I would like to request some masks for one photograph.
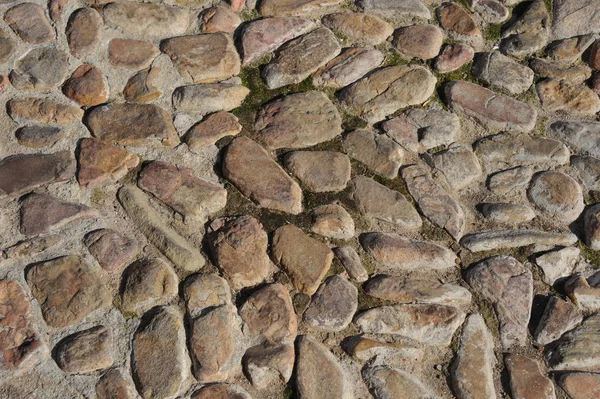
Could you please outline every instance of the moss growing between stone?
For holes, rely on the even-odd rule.
[[[489,24],[485,29],[483,33],[484,39],[489,42],[495,43],[496,44],[500,42],[501,38],[502,30],[502,26],[499,24]]]
[[[596,267],[600,268],[600,251],[596,251],[592,249],[587,246],[581,241],[578,242],[578,247],[581,251],[581,255],[591,264]]]

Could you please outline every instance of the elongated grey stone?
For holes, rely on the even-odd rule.
[[[466,248],[473,252],[486,251],[504,248],[515,248],[534,244],[545,245],[568,246],[575,244],[578,240],[577,236],[571,233],[559,233],[531,230],[502,230],[498,231],[488,231],[473,233],[464,236],[459,243]]]

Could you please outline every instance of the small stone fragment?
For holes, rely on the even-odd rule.
[[[136,39],[149,40],[158,40],[169,37],[180,36],[186,32],[190,23],[190,17],[189,12],[185,9],[167,5],[159,4],[124,2],[112,2],[103,8],[103,14],[104,20],[107,26],[118,29],[122,35]]]
[[[389,23],[374,15],[356,12],[342,12],[325,15],[322,20],[323,24],[335,32],[339,32],[354,43],[375,46],[384,42],[393,32],[393,28]]]
[[[600,393],[600,374],[576,372],[570,372],[560,376],[558,383],[563,390],[567,393],[570,399],[585,399],[597,397]]]
[[[173,92],[172,100],[174,108],[178,111],[198,113],[202,115],[222,111],[230,111],[240,106],[251,91],[244,86],[234,83],[211,83],[207,84],[191,85],[179,87]]]
[[[357,288],[342,277],[336,275],[329,278],[321,285],[312,298],[311,303],[304,313],[304,321],[313,328],[323,331],[342,331],[351,323],[358,306],[358,293]]]
[[[505,90],[512,94],[520,94],[528,90],[533,83],[534,75],[534,71],[497,51],[478,53],[472,68],[473,76],[485,83]]]
[[[123,376],[121,372],[117,369],[111,369],[103,374],[96,385],[96,393],[97,399],[134,399],[137,397],[134,389],[131,385]]]
[[[464,65],[472,61],[475,53],[472,47],[460,43],[446,44],[437,57],[434,64],[437,71],[441,73],[446,73],[454,71],[460,68]]]
[[[563,300],[556,296],[552,296],[549,300],[539,322],[534,334],[535,342],[541,345],[546,345],[557,340],[566,332],[576,327],[583,319],[576,306],[568,300]]]
[[[160,53],[159,49],[151,43],[139,40],[123,39],[116,38],[111,40],[108,45],[108,57],[111,64],[116,67],[122,67],[137,70],[148,68],[152,62]]]
[[[80,220],[98,217],[98,212],[94,209],[81,204],[63,201],[48,194],[44,194],[32,193],[23,199],[21,203],[19,228],[21,233],[27,235],[37,235],[46,234],[53,231],[58,230],[71,223]],[[53,212],[47,212],[50,208]]]
[[[439,54],[443,41],[443,35],[441,30],[437,27],[433,25],[415,25],[404,27],[397,30],[394,35],[393,45],[397,48],[402,55],[409,58],[417,58],[423,60],[428,60],[434,58]]]
[[[7,102],[7,110],[11,118],[18,122],[24,121],[25,122],[33,121],[41,123],[56,123],[60,124],[67,123],[77,119],[80,120],[83,115],[83,111],[78,107],[63,104],[51,101],[35,98],[13,98]]]
[[[360,258],[356,251],[351,247],[345,246],[343,247],[338,247],[333,250],[336,258],[338,259],[352,280],[358,282],[362,282],[367,281],[368,277],[368,273],[363,266]]]
[[[561,172],[553,171],[546,171],[538,174],[533,177],[527,193],[530,200],[533,204],[548,215],[564,223],[569,223],[577,219],[584,209],[583,197],[581,188],[577,182],[569,176]]]
[[[125,266],[133,261],[139,250],[137,242],[131,238],[124,235],[114,230],[108,229],[101,229],[90,232],[84,237],[84,243],[92,255],[103,269],[112,272],[121,271]]]
[[[471,16],[464,8],[455,3],[449,2],[445,2],[435,10],[442,28],[452,33],[469,37],[475,36],[476,37],[481,37],[482,35],[481,31],[474,19]]]
[[[252,347],[247,350],[242,360],[245,372],[254,387],[258,389],[265,389],[279,381],[287,383],[291,377],[295,358],[295,351],[293,345],[275,345],[268,343]]]
[[[55,39],[55,33],[46,15],[44,8],[35,3],[25,2],[14,6],[6,11],[4,15],[4,20],[15,33],[25,42],[33,44],[40,44],[50,42]]]
[[[99,12],[92,8],[81,8],[76,10],[70,15],[66,28],[66,36],[70,51],[76,57],[80,58],[94,53],[99,45],[102,35],[103,21]]]
[[[345,189],[350,178],[351,174],[351,164],[349,158],[344,154],[332,151],[295,151],[287,154],[284,159],[284,165],[291,173],[295,177],[300,181],[303,187],[312,192],[324,192],[341,191]]]
[[[235,136],[242,132],[242,126],[239,122],[236,116],[228,112],[221,111],[210,115],[199,123],[193,126],[186,134],[185,141],[191,150],[199,150],[203,147],[214,144],[223,137],[230,136]]]
[[[157,89],[156,84],[160,69],[153,67],[140,71],[131,77],[127,82],[123,90],[123,96],[127,102],[142,103],[148,103],[158,98],[162,95],[162,92]]]
[[[489,176],[487,186],[489,190],[497,194],[506,194],[524,187],[528,184],[533,174],[532,168],[528,166],[521,166],[500,171]]]
[[[90,373],[108,368],[113,364],[112,349],[112,332],[104,326],[100,325],[95,327],[72,334],[61,340],[54,348],[54,357],[58,365],[65,373],[72,374],[81,374]]]
[[[242,21],[240,18],[231,8],[223,6],[214,6],[203,11],[199,16],[200,31],[203,33],[212,33],[221,32],[232,33],[240,25]]]
[[[312,220],[311,231],[322,236],[342,240],[347,240],[353,237],[355,232],[354,221],[350,215],[342,206],[335,204],[330,204],[328,205],[322,205],[313,209],[312,214]]]
[[[78,160],[79,168],[77,174],[78,183],[82,186],[92,188],[101,187],[116,182],[126,175],[129,171],[137,166],[139,162],[139,158],[135,155],[121,148],[104,143],[103,141],[91,138],[86,138],[81,141],[79,149]]]
[[[508,224],[517,224],[530,221],[536,217],[535,213],[529,206],[520,204],[500,203],[487,203],[482,205],[481,210],[484,217],[489,220],[497,223]]]
[[[570,276],[578,261],[580,254],[580,249],[575,247],[568,247],[549,252],[543,254],[535,257],[535,262],[543,271],[543,277],[545,282],[552,285],[561,278]]]
[[[385,135],[376,135],[368,130],[360,129],[356,129],[345,135],[343,139],[343,146],[344,150],[350,157],[359,161],[378,174],[389,179],[395,179],[398,175],[398,170],[404,159],[404,152],[401,147]]]
[[[377,275],[369,280],[364,287],[365,292],[369,295],[373,297],[398,303],[414,303],[439,304],[459,307],[471,304],[471,294],[468,289],[462,287],[454,284],[443,284],[436,281],[411,279],[406,281],[402,277],[383,275]]]
[[[433,399],[437,398],[423,383],[413,376],[403,371],[389,368],[386,366],[375,366],[377,367],[367,368],[362,372],[362,376],[375,399],[399,398],[410,399],[415,399],[424,398]]]
[[[448,183],[453,189],[458,190],[468,187],[482,176],[483,172],[480,164],[477,158],[471,149],[465,145],[460,143],[453,143],[446,149],[433,154],[429,158],[432,166],[443,173]]]
[[[317,86],[337,88],[342,88],[356,81],[367,74],[370,71],[380,66],[384,59],[383,55],[378,49],[360,48],[350,48],[345,50],[338,56],[334,58],[314,73],[313,78],[313,84]]]
[[[23,90],[37,90],[46,91],[57,87],[61,85],[66,77],[68,69],[68,54],[52,47],[42,47],[33,49],[14,62],[14,67],[9,76],[11,83],[16,89]],[[26,5],[31,3],[22,3]]]

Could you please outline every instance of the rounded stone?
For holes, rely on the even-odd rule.
[[[534,176],[527,193],[530,201],[542,211],[562,222],[569,223],[575,220],[580,215],[584,208],[584,204],[582,190],[578,183],[572,178],[564,173],[555,171],[545,171]]]
[[[443,41],[443,35],[440,29],[433,25],[415,25],[398,29],[394,36],[393,44],[400,52],[403,56],[418,58],[424,60],[432,59],[438,55]]]

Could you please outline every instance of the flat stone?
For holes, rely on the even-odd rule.
[[[58,50],[52,47],[43,47],[33,49],[28,52],[22,57],[15,61],[14,66],[9,76],[11,83],[16,89],[23,90],[35,90],[46,91],[60,86],[66,78],[68,70],[68,55],[65,51]],[[22,3],[26,5],[31,3]]]
[[[582,84],[571,84],[565,80],[551,79],[546,79],[536,85],[537,92],[543,108],[551,112],[561,111],[575,114],[592,115],[600,111],[600,100],[595,92],[588,87]]]
[[[312,220],[311,231],[322,236],[335,239],[346,240],[350,239],[354,236],[355,230],[354,221],[350,215],[342,206],[335,204],[331,204],[327,205],[322,205],[313,209],[312,214]]]
[[[553,19],[552,32],[554,40],[568,38],[575,36],[600,32],[600,23],[596,17],[600,11],[600,4],[592,0],[577,0],[573,1],[559,0],[553,0]]]
[[[103,21],[102,17],[98,11],[92,8],[81,8],[74,11],[69,17],[65,31],[69,48],[72,55],[78,58],[81,58],[94,53],[98,48],[102,35]]]
[[[478,53],[473,65],[472,72],[473,76],[487,84],[507,91],[512,94],[520,94],[528,90],[533,83],[534,75],[534,71],[526,66],[522,65],[497,51]]]
[[[309,399],[352,399],[354,396],[352,392],[352,388],[337,358],[323,345],[310,336],[304,335],[299,338],[297,346],[296,381],[299,397]]]
[[[277,49],[284,43],[306,33],[315,28],[315,23],[309,19],[305,19],[292,17],[276,17],[250,21],[244,28],[241,37],[240,50],[243,56],[243,63],[247,64],[251,63],[266,54]]]
[[[474,36],[481,37],[482,35],[481,30],[471,15],[462,7],[455,3],[448,2],[444,3],[435,10],[441,27],[451,33],[467,36]]]
[[[365,361],[371,359],[375,356],[380,356],[386,358],[399,358],[403,360],[420,361],[423,357],[423,350],[420,348],[416,348],[402,343],[390,342],[368,338],[362,335],[360,336],[352,337],[343,344],[347,344],[344,349],[351,355],[358,359]]]
[[[228,146],[223,161],[223,176],[230,181],[245,195],[257,203],[259,207],[294,214],[302,213],[302,192],[298,184],[290,178],[288,174],[279,166],[259,144],[245,137],[239,137]]]
[[[19,154],[10,156],[0,160],[0,196],[16,196],[30,191],[40,186],[69,180],[75,173],[76,166],[75,162],[70,153],[63,151],[49,154]]]
[[[244,0],[230,0],[229,2],[232,10],[236,12],[241,11],[243,7],[244,8],[246,1]],[[250,8],[252,0],[250,0],[248,5]]]
[[[335,275],[328,278],[319,288],[313,296],[310,304],[304,313],[303,319],[309,326],[318,330],[335,332],[344,330],[351,323],[358,306],[358,292],[357,288],[342,277]]]
[[[581,325],[564,334],[557,343],[556,347],[550,350],[547,354],[547,359],[552,370],[559,371],[581,371],[600,372],[600,335],[600,313],[595,313],[585,319]]]
[[[423,60],[428,60],[434,58],[439,54],[443,41],[443,33],[437,26],[431,25],[415,25],[404,27],[397,30],[394,35],[393,44],[403,56],[410,58],[417,58]]]
[[[194,271],[200,269],[205,263],[204,257],[200,253],[199,249],[195,247],[166,223],[162,217],[151,205],[148,197],[139,189],[133,186],[128,185],[121,188],[117,194],[118,199],[127,214],[151,243],[178,268],[185,271]]]
[[[41,253],[55,246],[59,245],[62,241],[62,237],[58,233],[53,235],[50,235],[22,240],[11,246],[3,250],[1,253],[2,258],[7,259],[17,259]]]
[[[561,278],[566,277],[571,275],[573,270],[578,262],[581,250],[575,247],[567,247],[542,254],[535,257],[535,263],[543,270],[543,278],[546,283],[552,285]]]
[[[435,88],[436,79],[428,69],[420,66],[408,66],[400,65],[382,68],[364,77],[341,91],[339,97],[341,103],[350,113],[357,115],[369,122],[377,122],[402,108],[421,104],[431,97]]]
[[[550,58],[556,61],[573,62],[580,58],[584,52],[595,40],[594,35],[590,34],[568,38],[556,41],[550,44],[547,49],[547,53]]]
[[[453,390],[458,399],[484,398],[489,399],[496,399],[496,393],[494,385],[494,368],[496,361],[494,353],[494,344],[493,337],[487,328],[484,320],[479,314],[475,313],[469,316],[465,322],[461,336],[457,353],[451,367],[451,377]]]
[[[356,251],[352,247],[348,246],[338,247],[333,250],[336,258],[338,259],[352,280],[358,282],[362,282],[367,281],[368,277],[368,273],[364,267],[360,258]]]
[[[295,151],[287,154],[284,159],[284,165],[294,177],[298,179],[306,190],[313,192],[328,192],[341,191],[345,189],[351,176],[351,164],[349,158],[344,154],[332,151]]]
[[[386,366],[377,366],[365,369],[362,373],[362,376],[375,399],[399,398],[412,399],[427,398],[436,399],[438,395],[434,395],[429,388],[425,387],[422,382],[415,377],[401,370],[393,369]]]
[[[335,32],[339,32],[352,42],[364,45],[370,45],[375,46],[384,42],[394,31],[392,25],[375,15],[356,12],[342,12],[325,15],[322,19],[323,24]]]
[[[294,366],[295,352],[293,345],[275,345],[267,343],[255,346],[248,349],[243,358],[243,365],[245,373],[254,387],[258,389],[266,389],[280,382],[286,383],[290,380]]]
[[[497,194],[506,194],[514,191],[515,190],[519,190],[527,186],[530,181],[533,174],[533,169],[529,166],[520,166],[500,171],[493,174],[488,177],[487,186],[489,190]]]
[[[513,399],[552,399],[556,398],[553,381],[545,376],[538,362],[526,356],[515,354],[510,354],[504,359],[510,375],[510,385]]]
[[[393,0],[357,0],[357,5],[366,12],[374,13],[388,19],[397,19],[409,17],[415,17],[427,20],[431,18],[431,14],[428,8],[419,0],[407,0],[400,2]]]
[[[528,205],[505,203],[487,203],[482,205],[481,212],[486,219],[497,223],[506,224],[517,224],[530,221],[536,217],[535,212]]]
[[[459,203],[446,192],[444,188],[434,181],[429,172],[424,166],[415,164],[406,167],[401,171],[402,177],[406,184],[408,191],[414,199],[422,213],[426,217],[435,225],[446,230],[456,241],[462,236],[465,226],[465,215]]]
[[[124,39],[115,38],[110,41],[108,45],[108,57],[112,66],[136,70],[148,68],[156,57],[160,54],[160,50],[154,45],[152,43],[140,40]]]
[[[397,191],[392,190],[369,178],[362,176],[356,176],[352,182],[353,189],[352,194],[353,198],[360,213],[369,218],[394,224],[404,229],[410,230],[419,229],[422,225],[421,218],[412,204],[407,200],[405,196]]]
[[[202,388],[194,393],[191,397],[191,399],[251,399],[251,395],[242,388],[238,386],[224,383],[217,383],[202,387]]]
[[[19,228],[21,233],[27,235],[39,235],[44,234],[61,229],[71,223],[84,219],[95,218],[99,216],[96,210],[81,204],[63,201],[48,194],[31,193],[21,201],[20,218],[20,223]],[[47,211],[52,208],[52,212]]]
[[[473,60],[475,53],[473,48],[465,44],[457,43],[448,44],[443,47],[436,58],[434,64],[437,71],[441,73],[448,73],[457,70]],[[490,1],[494,0],[487,0]]]
[[[119,2],[115,2],[106,5],[103,9],[103,15],[106,25],[112,28],[118,29],[122,35],[136,39],[151,40],[159,40],[165,38],[184,35],[190,23],[190,16],[188,11],[182,8],[159,4]]]
[[[231,136],[237,136],[242,130],[242,126],[236,116],[228,112],[221,111],[210,115],[199,123],[193,126],[186,134],[185,141],[189,148],[197,151],[204,147],[215,144],[219,140],[224,137]]]
[[[338,56],[334,58],[318,70],[313,74],[313,84],[317,86],[337,88],[341,88],[353,83],[365,75],[370,71],[381,65],[384,60],[384,56],[379,50],[367,48],[350,48],[345,50]]]
[[[566,293],[573,302],[581,309],[585,312],[595,312],[600,310],[600,287],[590,286],[590,284],[582,274],[576,274],[566,281],[564,287]]]
[[[527,132],[534,129],[537,119],[537,111],[532,105],[516,100],[511,97],[499,94],[478,85],[464,81],[453,81],[445,86],[445,94],[448,102],[448,106],[454,111],[473,119],[485,127],[496,130],[501,130],[523,132]]]
[[[0,30],[0,63],[6,62],[12,55],[15,49],[15,44],[11,37],[4,30]]]
[[[207,34],[174,37],[161,42],[161,51],[168,55],[181,75],[194,83],[208,83],[226,79],[240,73],[241,64],[239,56],[230,35],[220,32]]]
[[[220,32],[233,33],[242,21],[238,15],[229,7],[221,6],[214,6],[202,11],[199,17],[199,21],[200,31],[203,33],[213,33]]]
[[[135,168],[139,163],[139,158],[135,155],[119,147],[111,145],[100,140],[91,138],[85,138],[80,143],[78,156],[78,165],[77,178],[80,185],[85,187],[92,188],[102,187],[116,182],[125,176],[130,170]]]
[[[600,133],[600,122],[582,121],[557,121],[550,124],[547,130],[549,135],[570,145],[579,151],[586,152],[595,157],[600,157],[600,136],[597,134]]]
[[[465,317],[464,313],[454,307],[435,304],[398,304],[400,305],[384,306],[367,310],[359,314],[353,321],[362,333],[389,334],[397,335],[414,340],[425,345],[440,346],[446,346],[450,345],[454,333],[463,322]]]
[[[546,306],[534,333],[535,342],[540,345],[546,345],[557,340],[566,332],[576,327],[583,319],[577,307],[571,302],[567,300],[563,300],[556,296],[551,296]]]
[[[263,70],[262,75],[268,88],[273,89],[301,82],[315,72],[333,58],[339,54],[341,49],[333,33],[325,27],[321,27],[311,32],[297,38],[293,39],[280,47],[272,61]]]
[[[398,170],[404,159],[404,152],[402,148],[386,135],[375,134],[368,130],[360,129],[356,129],[345,135],[343,139],[343,147],[345,152],[352,158],[366,165],[369,169],[382,176],[389,179],[395,179],[398,175]]]
[[[550,78],[567,81],[574,84],[580,84],[587,80],[591,77],[591,69],[584,65],[580,65],[566,66],[562,63],[556,62],[552,62],[538,58],[533,58],[529,63],[532,70],[539,76],[545,78]]]
[[[142,398],[149,399],[157,396],[165,398],[175,398],[183,382],[188,377],[188,371],[185,330],[182,317],[175,308],[167,307],[162,307],[153,312],[149,312],[143,319],[138,329],[133,335],[131,361],[132,375],[138,392]]]
[[[571,399],[581,399],[592,398],[600,395],[600,374],[573,372],[561,374],[558,383],[562,389],[566,392]]]
[[[503,4],[502,0],[466,0],[471,9],[477,13],[486,22],[493,24],[497,24],[505,21],[510,16],[510,12],[507,7]]]
[[[397,303],[413,303],[436,304],[446,305],[458,307],[463,306],[468,306],[471,302],[471,294],[469,290],[458,285],[448,283],[444,284],[431,280],[422,280],[414,279],[406,280],[402,277],[383,275],[377,275],[369,280],[363,288],[367,294],[373,297]]]
[[[524,58],[540,50],[547,44],[549,37],[549,32],[550,18],[544,0],[535,0],[530,3],[524,12],[515,19],[513,23],[502,31],[502,40],[500,44],[500,48],[502,52],[508,55],[519,58]]]
[[[191,85],[179,87],[174,91],[172,99],[174,108],[178,111],[198,113],[202,115],[221,111],[230,111],[240,106],[251,91],[244,86],[233,83],[211,83],[207,84]]]
[[[340,115],[335,106],[324,92],[316,91],[308,91],[310,92],[290,94],[270,102],[260,108],[256,118],[255,129],[268,149],[293,148],[303,148],[313,146],[320,143],[331,140],[342,132],[341,124],[342,120]]]
[[[299,1],[283,0],[263,0],[259,5],[257,9],[261,16],[273,16],[292,15],[308,13],[319,10],[326,7],[332,7],[342,2],[342,0],[303,0]]]
[[[499,231],[486,231],[468,234],[461,239],[460,244],[471,251],[476,252],[507,248],[516,248],[536,244],[536,245],[557,246],[570,246],[577,242],[577,238],[574,234],[568,233],[559,233],[531,230],[501,230]]]
[[[162,108],[152,104],[124,104],[112,103],[91,109],[86,115],[85,123],[93,136],[101,140],[124,145],[140,145],[157,143],[167,146],[175,146],[180,142],[168,112]]]
[[[162,92],[157,88],[160,69],[155,67],[154,68],[150,68],[140,71],[131,77],[127,82],[123,90],[123,96],[127,102],[142,103],[148,103],[154,101],[162,95]]]
[[[270,343],[283,344],[291,344],[296,340],[298,322],[290,296],[287,289],[282,285],[277,283],[267,285],[251,295],[240,309],[239,313],[251,334],[260,336],[266,341]]]
[[[585,206],[583,200],[582,190],[578,183],[571,177],[561,172],[553,171],[546,171],[535,175],[532,180],[527,193],[530,201],[543,212],[557,220],[565,223],[569,223],[577,219],[583,211]]]
[[[312,295],[317,289],[321,281],[329,269],[333,258],[333,253],[328,246],[307,235],[300,229],[293,225],[284,225],[275,231],[272,241],[272,254],[275,261],[281,265],[290,277],[295,287],[300,291],[308,295]]]
[[[25,42],[33,44],[40,44],[50,42],[54,40],[56,35],[46,15],[44,8],[38,4],[26,2],[14,6],[6,11],[4,15],[4,20],[15,33]]]
[[[469,268],[465,276],[467,281],[475,292],[482,296],[493,305],[496,311],[500,325],[500,338],[503,348],[507,349],[514,345],[521,346],[525,345],[527,340],[528,327],[533,297],[533,283],[531,271],[525,268],[522,264],[512,257],[500,255],[488,258]]]
[[[26,279],[32,294],[40,306],[43,318],[50,327],[61,328],[79,323],[92,312],[110,305],[111,299],[110,294],[102,282],[100,277],[81,257],[71,255],[57,258],[34,264],[26,271]]]
[[[365,233],[360,236],[360,241],[363,248],[380,264],[390,270],[442,270],[455,267],[456,263],[456,256],[453,251],[440,245],[429,242],[410,239],[393,233],[383,233],[373,232],[371,233]]]
[[[463,189],[470,186],[482,177],[483,173],[482,168],[477,158],[469,146],[459,143],[453,143],[446,149],[431,155],[428,158],[433,167],[442,172],[451,188],[457,190]]]
[[[102,375],[102,376],[98,381],[95,388],[97,399],[135,399],[137,394],[134,388],[123,376],[120,370],[116,369],[110,369]]]
[[[17,122],[28,122],[33,121],[41,123],[53,123],[62,124],[71,122],[75,120],[80,120],[83,115],[83,111],[78,107],[73,106],[36,98],[17,98],[7,101],[7,110],[10,117]]]
[[[83,64],[74,71],[70,78],[65,81],[62,87],[63,93],[69,98],[83,106],[92,106],[104,103],[108,100],[109,95],[109,91],[108,87],[105,83],[103,74],[99,69],[88,64]]]
[[[90,373],[108,368],[113,364],[112,349],[112,343],[113,339],[111,331],[102,325],[99,325],[70,335],[62,339],[54,348],[54,357],[58,365],[65,373],[72,374],[81,374]]]
[[[84,237],[84,243],[91,254],[103,269],[110,272],[117,272],[122,270],[125,266],[133,261],[137,255],[139,248],[138,243],[133,239],[122,234],[117,231],[110,229],[101,229],[90,232]]]
[[[600,41],[597,40],[591,45],[590,49],[588,63],[592,68],[596,70],[600,69]]]
[[[183,295],[188,315],[193,318],[200,316],[206,309],[219,307],[224,305],[231,304],[232,298],[229,285],[226,280],[215,274],[194,274],[185,280],[183,286]]]

